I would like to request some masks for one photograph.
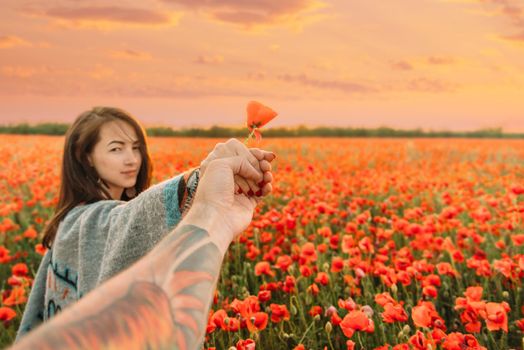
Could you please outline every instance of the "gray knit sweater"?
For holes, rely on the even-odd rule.
[[[177,225],[185,208],[190,204],[198,182],[198,170],[187,176],[180,175],[153,186],[128,202],[116,200],[104,200],[73,208],[60,223],[52,247],[44,256],[37,272],[18,332],[16,341],[36,326],[52,317],[69,305],[77,301],[83,296],[103,282],[131,265],[145,255],[169,232]]]

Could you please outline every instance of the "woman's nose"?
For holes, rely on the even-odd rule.
[[[140,158],[140,153],[136,152],[132,149],[127,152],[126,153],[125,163],[128,164],[135,164],[139,162]]]

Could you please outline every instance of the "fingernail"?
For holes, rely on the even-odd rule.
[[[253,196],[254,194],[254,192],[250,189],[247,194],[249,196]]]
[[[255,195],[260,197],[262,194],[262,190],[259,190],[255,193],[257,194]]]
[[[238,192],[239,194],[243,194],[243,192],[241,188],[239,188]]]
[[[262,188],[265,184],[265,183],[266,182],[262,181],[257,184],[258,186],[258,187]]]

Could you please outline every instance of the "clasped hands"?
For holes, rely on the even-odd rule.
[[[248,148],[242,143],[235,139],[231,139],[226,142],[217,144],[214,149],[201,164],[200,169],[201,176],[193,204],[186,218],[207,230],[210,234],[218,239],[217,245],[225,251],[230,242],[248,226],[251,221],[255,207],[260,199],[271,192],[273,177],[271,171],[271,163],[276,157],[274,153],[254,148]]]

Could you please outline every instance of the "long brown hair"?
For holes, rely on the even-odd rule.
[[[44,236],[43,243],[45,247],[50,248],[55,238],[60,221],[65,217],[70,210],[82,203],[87,204],[110,198],[109,192],[103,187],[95,168],[89,165],[88,156],[100,138],[100,130],[103,124],[113,121],[122,121],[128,123],[134,130],[140,143],[140,151],[142,158],[141,166],[137,176],[137,180],[134,188],[137,194],[148,188],[151,182],[152,165],[148,150],[145,132],[136,119],[128,113],[120,109],[111,107],[96,107],[79,115],[66,134],[63,154],[59,198],[55,213],[43,231]],[[126,201],[130,200],[126,191],[124,191],[121,200]]]

